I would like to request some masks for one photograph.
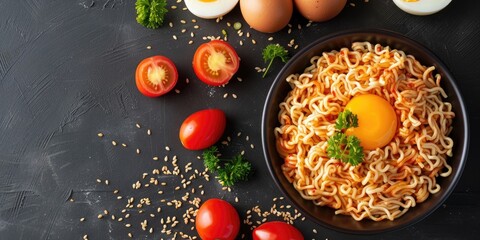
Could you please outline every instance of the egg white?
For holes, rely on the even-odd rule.
[[[404,0],[393,0],[393,1],[399,8],[408,13],[415,15],[422,15],[420,16],[433,14],[441,10],[447,6],[451,1],[452,0],[419,0],[415,2],[408,2]]]
[[[189,11],[196,16],[201,18],[208,19],[213,19],[224,15],[231,11],[237,4],[239,0],[218,0],[210,2],[203,1],[199,0],[185,0],[185,3]]]

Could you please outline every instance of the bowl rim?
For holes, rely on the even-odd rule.
[[[470,141],[469,120],[464,99],[453,76],[445,64],[430,50],[418,42],[399,33],[390,30],[369,28],[363,29],[352,29],[335,32],[316,39],[296,53],[282,68],[275,77],[266,96],[263,109],[261,123],[261,133],[262,149],[268,170],[277,187],[281,192],[302,214],[307,216],[311,221],[323,227],[345,233],[362,235],[367,234],[376,234],[399,230],[417,223],[423,220],[439,208],[451,194],[457,185],[465,167],[468,154],[469,145]],[[433,61],[436,65],[436,70],[442,69],[445,75],[441,79],[445,78],[451,86],[451,89],[458,100],[459,113],[463,116],[456,116],[456,119],[460,119],[463,125],[463,147],[458,151],[461,153],[458,170],[452,173],[452,180],[450,184],[446,186],[442,186],[445,192],[438,202],[430,208],[426,210],[425,214],[413,218],[411,221],[382,229],[360,231],[343,228],[322,221],[294,201],[287,191],[282,185],[279,178],[274,172],[273,167],[267,147],[268,143],[267,135],[269,134],[266,125],[268,112],[271,107],[271,100],[277,85],[280,85],[282,81],[286,81],[282,77],[288,70],[296,61],[305,57],[311,49],[320,44],[326,44],[334,38],[345,37],[358,34],[359,35],[380,35],[395,38],[395,41],[406,42],[409,47],[411,46],[427,54]],[[365,222],[371,220],[361,220]]]

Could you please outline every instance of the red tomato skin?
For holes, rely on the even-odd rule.
[[[226,127],[226,118],[225,114],[222,110],[218,109],[204,109],[196,112],[187,117],[182,124],[180,128],[179,135],[182,144],[186,149],[193,150],[201,150],[209,147],[216,143],[221,137]]]
[[[213,198],[204,202],[197,212],[195,223],[197,232],[202,240],[234,240],[238,234],[240,227],[240,218],[235,208],[231,204],[224,200],[215,198]]]
[[[201,81],[209,85],[214,86],[219,86],[228,83],[232,76],[238,71],[240,59],[237,54],[235,50],[231,45],[224,41],[220,40],[213,40],[203,44],[198,47],[194,55],[193,62],[193,68],[196,75]],[[225,48],[226,52],[230,55],[232,63],[229,69],[222,69],[219,75],[220,75],[219,79],[215,79],[209,76],[206,72],[202,67],[203,66],[202,61],[202,54],[205,50],[214,46],[219,46]]]
[[[135,79],[136,85],[139,91],[144,95],[151,98],[158,97],[167,93],[174,88],[178,80],[178,72],[176,67],[174,63],[168,58],[164,56],[156,55],[157,56],[152,56],[144,59],[138,64],[135,75]],[[144,76],[145,75],[144,71],[147,71],[148,66],[153,63],[161,63],[165,65],[171,72],[171,82],[169,82],[169,85],[159,91],[155,92],[149,89],[144,82],[145,81]]]
[[[284,222],[278,221],[273,221],[271,222],[267,222],[254,229],[252,235],[254,240],[303,240],[304,238],[301,232],[293,226]]]

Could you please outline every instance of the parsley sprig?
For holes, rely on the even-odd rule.
[[[264,61],[269,63],[262,77],[263,78],[265,77],[275,58],[279,57],[283,63],[287,62],[289,57],[288,56],[288,51],[278,44],[269,44],[263,49],[262,54]]]
[[[360,140],[356,136],[350,135],[349,136],[344,133],[345,130],[352,127],[358,127],[358,121],[357,116],[350,111],[346,110],[340,113],[339,114],[335,123],[335,128],[336,130],[334,135],[328,139],[328,143],[327,152],[328,156],[334,158],[339,159],[344,162],[355,166],[362,162],[364,157],[363,148],[360,144]]]
[[[164,16],[168,11],[166,7],[167,5],[166,0],[137,0],[135,4],[135,8],[137,13],[136,19],[138,23],[148,28],[155,29],[159,27],[163,24]]]
[[[235,156],[231,159],[220,159],[218,156],[219,152],[217,146],[212,146],[203,152],[202,156],[203,158],[205,167],[211,172],[217,174],[217,178],[222,185],[228,187],[233,186],[237,182],[242,181],[246,181],[252,170],[252,166],[250,162],[243,158],[243,155],[239,154]]]

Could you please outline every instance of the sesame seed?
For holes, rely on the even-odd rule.
[[[187,43],[190,45],[192,45],[194,42],[195,41],[191,40]],[[178,92],[179,92],[179,91],[178,90]]]
[[[147,135],[151,136],[149,135],[151,135],[151,130],[149,129],[147,129]]]
[[[185,33],[187,30],[186,29],[182,29],[181,32],[181,33]]]
[[[98,214],[97,218],[100,219],[104,218],[103,217],[103,215],[102,214]]]
[[[174,35],[171,37],[175,40],[177,40],[177,37],[178,36]]]
[[[177,9],[177,6],[173,5],[172,4],[171,9]]]
[[[252,44],[256,44],[256,40],[252,39],[251,42],[252,40]]]
[[[232,97],[236,99],[237,97],[237,95],[236,94],[232,94]]]
[[[96,182],[101,183],[102,181],[100,179],[96,179]]]
[[[127,234],[129,238],[132,238],[133,237],[132,233],[128,232],[130,233]]]
[[[169,22],[169,25],[172,29],[173,27],[173,23],[171,22]]]
[[[85,218],[80,218],[80,222],[84,222],[85,220]]]
[[[101,138],[105,135],[104,134],[100,132],[96,135]]]
[[[156,161],[160,159],[156,156],[155,155],[152,159],[155,161]]]
[[[112,141],[112,145],[115,146],[117,145],[116,141]]]
[[[318,230],[314,229],[311,231],[316,234],[318,232],[316,231]]]
[[[126,224],[125,225],[126,228],[130,228],[131,226],[132,225],[128,223]]]
[[[122,147],[127,147],[127,144],[123,143],[122,144],[121,143]]]
[[[109,214],[108,210],[105,209],[104,212],[105,215],[108,215]]]
[[[184,20],[180,20],[180,21],[182,24],[186,24],[186,21]]]
[[[241,39],[239,42],[240,45],[243,45],[243,41]]]
[[[165,150],[170,151],[170,147],[168,145],[167,147],[166,145]]]
[[[194,28],[197,29],[200,27],[197,25],[195,25]]]
[[[140,149],[138,147],[136,150],[136,154],[140,154]]]
[[[151,46],[147,46],[146,49],[150,50],[152,47]]]

